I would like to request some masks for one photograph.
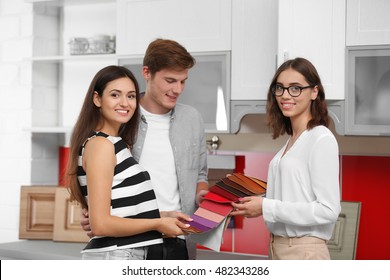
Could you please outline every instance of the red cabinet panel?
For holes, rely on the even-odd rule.
[[[386,239],[390,234],[390,209],[389,205],[390,191],[390,157],[370,156],[342,156],[342,163],[341,167],[342,173],[342,200],[351,201],[359,201],[362,203],[359,229],[358,236],[357,253],[356,258],[363,260],[373,260],[390,259],[390,244]]]
[[[243,228],[236,228],[234,234],[234,252],[240,253],[251,254],[255,254],[259,255],[268,256],[268,250],[270,238],[270,234],[266,227],[262,216],[257,218],[243,218]]]

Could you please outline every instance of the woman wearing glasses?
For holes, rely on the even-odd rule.
[[[286,133],[290,136],[287,142],[275,156],[270,163],[268,173],[268,184],[266,197],[247,197],[242,199],[240,203],[233,203],[235,209],[231,215],[242,215],[246,217],[256,217],[262,215],[271,234],[270,255],[271,259],[331,259],[326,243],[332,236],[334,226],[340,212],[339,171],[338,145],[332,132],[327,128],[329,121],[324,89],[319,76],[313,64],[304,58],[296,58],[283,63],[277,70],[270,84],[267,101],[267,123],[272,128],[274,139]]]

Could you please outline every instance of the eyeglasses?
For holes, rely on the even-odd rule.
[[[284,87],[280,85],[276,85],[272,87],[272,92],[275,96],[279,97],[283,95],[285,90],[293,97],[297,97],[300,96],[300,95],[304,89],[308,88],[312,88],[315,87],[310,85],[306,86],[302,87],[303,86],[294,86]]]

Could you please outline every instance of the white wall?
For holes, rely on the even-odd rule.
[[[31,63],[22,60],[21,58],[31,56],[32,50],[32,9],[31,4],[27,4],[22,0],[0,0],[0,242],[8,242],[18,240],[19,224],[19,212],[20,190],[21,185],[30,183],[30,166],[31,148],[30,133],[24,132],[22,128],[30,126],[31,122],[30,114],[31,108]]]

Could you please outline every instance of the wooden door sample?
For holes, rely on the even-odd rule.
[[[21,189],[20,212],[19,229],[19,239],[52,239],[53,234],[55,202],[55,196],[56,186],[22,186]]]
[[[80,224],[81,214],[81,207],[79,203],[70,200],[70,194],[68,189],[61,187],[62,188],[57,188],[55,198],[55,205],[56,205],[54,214],[55,218],[53,237],[53,241],[80,242],[88,242],[89,238],[86,233],[82,228]]]
[[[361,202],[341,201],[342,208],[334,228],[333,234],[327,245],[329,250],[330,254],[332,260],[351,260],[356,259],[356,253],[358,236],[360,217],[361,206]]]

